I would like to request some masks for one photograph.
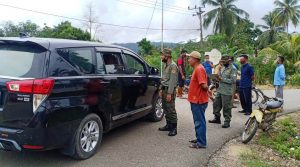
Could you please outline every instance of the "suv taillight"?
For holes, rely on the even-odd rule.
[[[14,81],[10,81],[6,83],[7,88],[9,92],[16,92],[34,94],[41,94],[46,95],[50,94],[54,84],[54,80],[52,79],[46,78],[48,79],[40,79],[28,80]]]
[[[53,79],[47,78],[45,79],[38,79],[28,80],[14,81],[10,81],[6,83],[7,88],[9,92],[13,92],[26,93],[33,94],[33,99],[32,103],[33,107],[33,113],[36,113],[38,108],[51,92],[55,82]]]

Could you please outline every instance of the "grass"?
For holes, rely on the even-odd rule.
[[[300,160],[300,124],[296,124],[294,120],[290,117],[285,118],[277,121],[274,125],[274,130],[270,132],[270,134],[266,133],[262,133],[259,138],[258,140],[258,144],[271,148],[277,152],[281,155],[285,157],[296,158],[294,159]]]
[[[240,160],[243,166],[244,165],[248,167],[270,167],[274,166],[274,164],[270,162],[268,162],[264,160],[260,157],[259,157],[257,153],[253,151],[249,152],[246,152],[241,154],[240,156]]]

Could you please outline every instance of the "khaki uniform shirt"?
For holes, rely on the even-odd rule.
[[[178,73],[179,71],[177,66],[175,62],[172,61],[170,64],[165,64],[163,67],[163,72],[161,80],[161,85],[167,87],[168,87],[168,94],[173,94],[174,91],[178,84]]]
[[[227,66],[229,67],[222,66],[221,71],[220,69],[219,74],[222,79],[219,83],[219,87],[217,91],[219,93],[225,95],[232,95],[233,93],[233,86],[232,86],[236,81],[236,77],[237,72],[236,71],[232,66],[232,65]]]

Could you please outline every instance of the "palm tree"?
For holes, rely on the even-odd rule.
[[[227,35],[227,36],[231,36],[234,30],[234,24],[235,24],[244,19],[249,17],[249,14],[245,11],[236,7],[237,6],[233,3],[239,0],[202,0],[202,4],[205,5],[210,5],[216,8],[204,14],[204,20],[203,27],[207,29],[214,19],[213,28],[214,33],[223,33]]]
[[[256,26],[265,30],[258,38],[258,47],[260,48],[264,48],[270,44],[276,42],[277,37],[278,33],[283,31],[285,29],[282,27],[278,26],[275,21],[276,15],[276,13],[274,12],[269,12],[269,13],[262,18],[262,19],[265,23],[265,25],[258,25]]]
[[[277,12],[276,21],[277,23],[286,27],[286,31],[288,32],[289,22],[291,21],[296,28],[299,23],[300,15],[300,5],[298,5],[299,0],[275,0],[274,4],[278,7],[276,8],[275,9],[276,14]]]
[[[288,35],[290,34],[285,34],[281,37],[280,37],[281,39],[272,45],[271,44],[271,48],[272,48],[280,53],[285,56],[286,56],[287,60],[288,60],[295,64],[298,64],[300,60],[300,34],[296,34]]]

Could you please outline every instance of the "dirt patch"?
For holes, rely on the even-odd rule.
[[[223,148],[212,157],[209,163],[209,167],[242,167],[259,166],[282,167],[300,167],[300,161],[290,158],[283,157],[276,153],[276,152],[269,148],[252,143],[246,145],[241,143],[240,138],[236,138],[227,143]]]
[[[225,145],[224,145],[222,149],[215,154],[212,158],[209,163],[209,166],[216,167],[230,167],[228,166],[235,167],[242,166],[239,159],[240,154],[244,152],[247,152],[252,151],[248,147],[240,142],[237,141],[237,139],[234,139],[230,141]]]

